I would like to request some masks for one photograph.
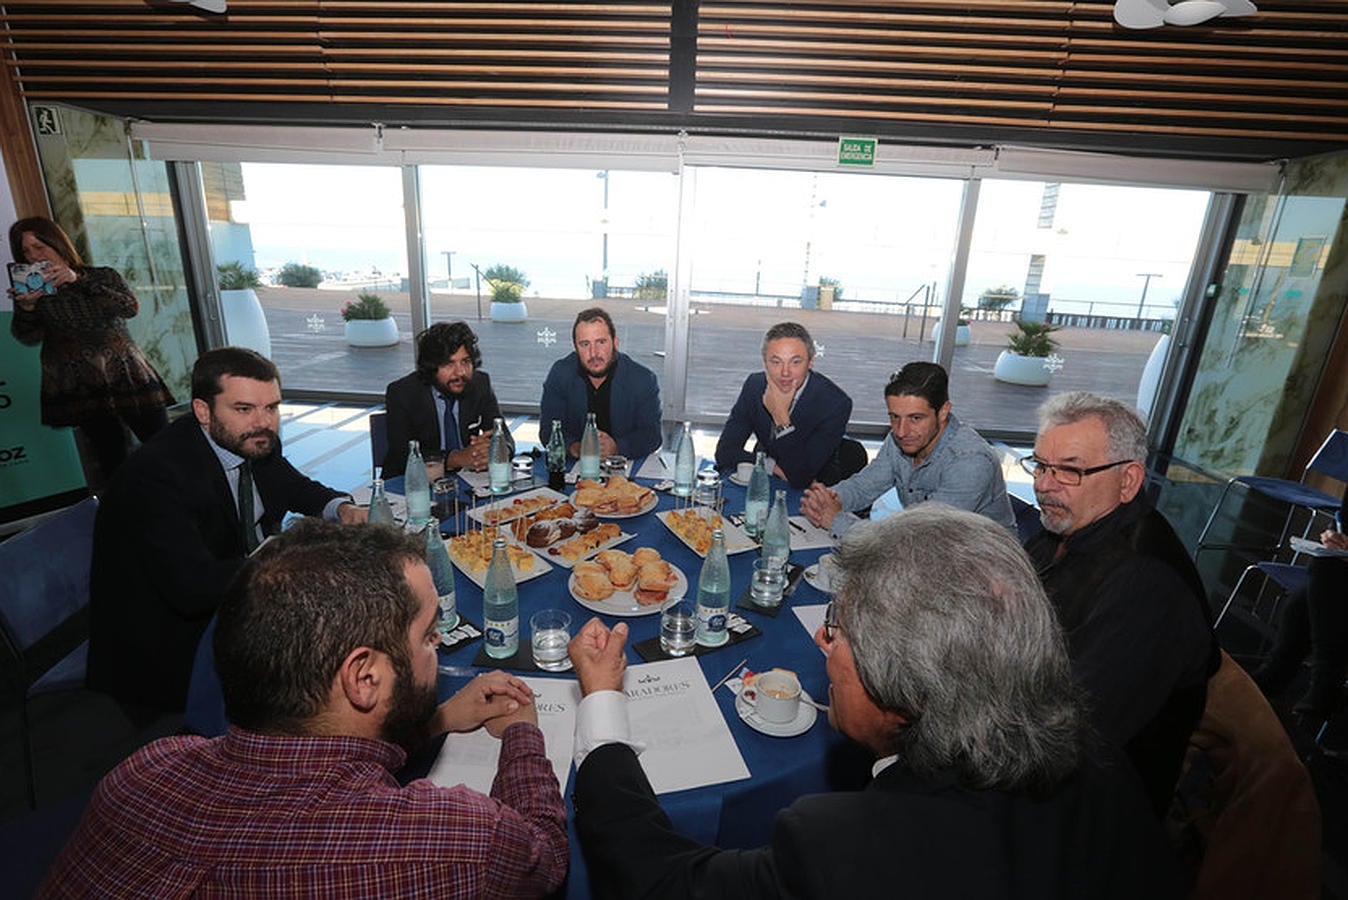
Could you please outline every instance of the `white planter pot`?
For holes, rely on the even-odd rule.
[[[1000,353],[994,365],[994,378],[1007,383],[1031,386],[1048,386],[1052,373],[1045,367],[1046,359],[1042,357],[1027,357],[1005,350]]]
[[[490,320],[498,322],[508,322],[521,323],[527,320],[527,308],[524,301],[504,303],[493,301],[490,304]]]
[[[971,339],[971,329],[969,325],[957,325],[955,335],[954,346],[969,346]],[[932,338],[933,342],[939,344],[941,340],[942,330],[942,323],[937,323],[934,327],[932,333]]]
[[[1149,417],[1155,398],[1162,370],[1170,343],[1170,334],[1162,334],[1148,357],[1141,375],[1136,400],[1136,406],[1144,418]]]
[[[251,349],[270,360],[272,354],[269,328],[256,293],[253,289],[236,289],[220,291],[221,306],[226,340],[229,345]]]
[[[396,345],[400,339],[395,319],[390,316],[379,320],[350,320],[345,322],[344,335],[348,345],[356,347],[380,347]]]

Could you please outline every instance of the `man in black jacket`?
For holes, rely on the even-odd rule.
[[[903,895],[1002,898],[1155,898],[1176,896],[1173,861],[1126,762],[1098,762],[1089,746],[1061,632],[1025,554],[1005,529],[980,515],[931,503],[850,530],[836,556],[842,585],[814,639],[827,656],[830,723],[875,754],[874,777],[865,790],[803,797],[778,814],[770,846],[752,850],[717,850],[676,834],[652,792],[627,733],[623,678],[626,625],[609,630],[596,618],[587,623],[568,648],[583,694],[576,724],[575,822],[596,898],[841,898]]]
[[[1095,730],[1124,749],[1142,779],[1157,816],[1163,815],[1169,804],[1189,738],[1203,713],[1208,678],[1219,667],[1219,648],[1212,633],[1203,585],[1187,552],[1164,516],[1153,508],[1141,492],[1145,479],[1146,433],[1139,415],[1121,403],[1082,391],[1052,397],[1039,410],[1040,425],[1033,454],[1021,463],[1033,477],[1044,529],[1025,544],[1066,634],[1075,675],[1087,693]]]
[[[476,335],[464,321],[433,324],[418,337],[416,371],[386,385],[385,399],[388,446],[382,466],[382,477],[389,478],[404,474],[409,440],[418,440],[424,459],[443,458],[447,469],[467,468],[480,471],[485,469],[494,419],[502,415],[487,372],[481,370],[482,358]],[[513,456],[513,439],[506,433]]]
[[[250,350],[226,346],[203,354],[194,365],[191,379],[193,416],[183,416],[136,451],[116,473],[102,499],[96,519],[91,577],[89,687],[111,694],[135,711],[182,711],[197,643],[236,569],[264,537],[277,532],[287,511],[347,522],[363,521],[368,511],[355,507],[350,497],[305,477],[282,456],[279,438],[280,375],[272,362]]]

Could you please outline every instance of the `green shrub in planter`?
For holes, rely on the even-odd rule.
[[[288,262],[277,272],[277,280],[282,286],[313,288],[318,286],[323,279],[322,273],[315,267],[294,262]]]
[[[253,289],[259,287],[261,283],[260,278],[256,270],[236,261],[223,264],[217,266],[218,280],[218,286],[220,290],[240,290]]]
[[[357,320],[380,320],[390,317],[390,310],[377,293],[367,291],[359,293],[356,301],[348,301],[341,309],[341,314],[344,320],[348,321]]]
[[[1011,352],[1022,356],[1035,357],[1047,357],[1058,347],[1057,341],[1048,336],[1060,328],[1046,323],[1018,321],[1015,323],[1019,331],[1008,334],[1007,347]]]

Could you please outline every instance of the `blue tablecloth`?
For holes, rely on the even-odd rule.
[[[723,687],[714,694],[751,775],[750,779],[663,795],[660,800],[679,831],[699,841],[724,847],[752,847],[767,843],[774,814],[801,794],[859,787],[870,774],[865,753],[832,730],[822,712],[809,732],[794,738],[774,738],[755,731],[737,716],[732,693]],[[697,657],[710,686],[720,680],[741,661],[754,672],[780,666],[796,671],[806,691],[822,703],[828,700],[824,658],[789,606],[826,603],[828,597],[801,580],[777,617],[736,609],[763,632],[760,636]],[[637,518],[620,520],[623,529],[638,536],[623,547],[651,546],[686,574],[693,597],[702,560],[658,520],[654,510]],[[557,565],[550,573],[519,584],[520,620],[526,624],[531,613],[550,606],[573,611],[573,632],[594,614],[574,601],[567,588],[568,569]],[[477,671],[471,667],[481,643],[477,641],[441,655],[443,664],[463,671],[462,676],[441,676],[440,693],[447,698]],[[456,597],[461,614],[476,622],[482,622],[482,590],[456,569]],[[588,878],[573,827],[571,834],[571,872],[565,895],[578,898],[589,897]],[[658,635],[659,614],[626,618],[629,627],[629,665],[643,662],[630,645]],[[754,552],[731,555],[732,606],[748,587]],[[745,490],[724,479],[723,484],[724,511],[742,513]],[[793,552],[790,561],[807,565],[816,561],[822,550]],[[410,776],[424,774],[431,761],[430,753],[409,763]],[[788,489],[788,509],[796,512],[801,494],[774,479],[773,489]],[[660,493],[657,511],[675,507],[675,497]],[[401,492],[401,477],[386,482],[391,493]],[[607,626],[616,625],[617,617],[600,616]],[[528,644],[527,623],[521,630],[521,642]],[[194,677],[203,677],[200,664]]]

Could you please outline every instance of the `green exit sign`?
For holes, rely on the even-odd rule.
[[[837,165],[844,166],[860,166],[869,167],[874,166],[878,140],[874,138],[850,137],[839,137]]]

